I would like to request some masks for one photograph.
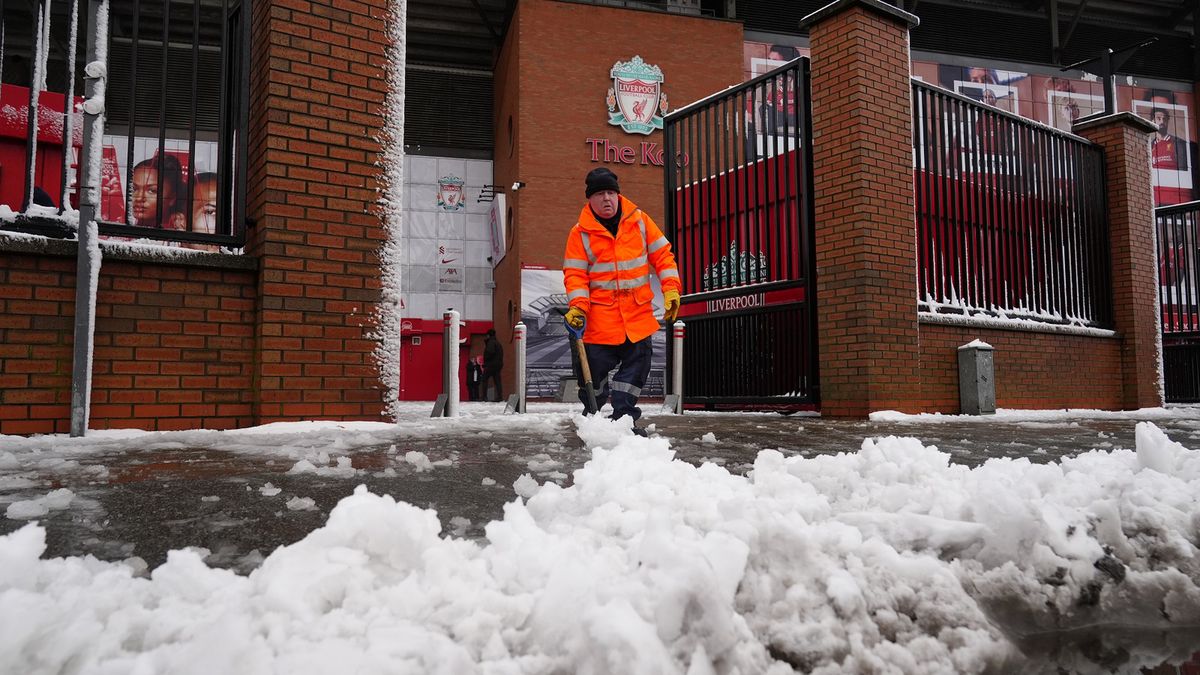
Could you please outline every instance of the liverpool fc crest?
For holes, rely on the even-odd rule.
[[[614,63],[610,73],[614,84],[608,91],[606,101],[609,112],[609,124],[622,127],[627,133],[649,134],[663,127],[663,116],[667,109],[667,100],[661,86],[664,79],[661,69],[644,62],[640,56],[634,56],[631,61]]]
[[[452,174],[438,179],[439,188],[438,191],[438,205],[447,211],[456,211],[465,208],[463,201],[463,191],[464,179],[457,177]]]

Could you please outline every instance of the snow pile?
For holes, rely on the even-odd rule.
[[[28,673],[87,672],[356,673],[701,673],[1000,672],[1017,669],[1020,657],[999,626],[1018,632],[1118,622],[1141,628],[1200,624],[1200,454],[1173,443],[1151,424],[1138,425],[1136,450],[1095,451],[1048,466],[1003,458],[973,469],[951,464],[947,454],[907,438],[867,439],[859,452],[803,459],[761,451],[750,477],[735,476],[717,465],[676,462],[666,439],[634,437],[622,424],[577,417],[578,432],[593,454],[568,488],[522,476],[515,488],[531,497],[506,504],[503,519],[486,524],[487,544],[443,537],[436,513],[357,489],[331,512],[325,526],[270,555],[248,578],[206,566],[196,550],[176,551],[146,579],[129,566],[81,558],[42,560],[45,532],[33,523],[0,539],[0,671]]]

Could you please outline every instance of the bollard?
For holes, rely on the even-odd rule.
[[[516,362],[515,393],[509,397],[505,413],[526,413],[526,328],[523,322],[518,322],[513,329],[513,339]]]
[[[450,309],[444,315],[444,342],[443,377],[443,392],[446,396],[445,416],[450,417],[458,416],[460,393],[459,369],[460,357],[459,341],[460,329],[459,312]]]
[[[676,320],[672,327],[672,364],[671,393],[664,398],[664,412],[670,412],[676,414],[683,414],[683,345],[685,334],[685,322]]]
[[[993,347],[979,340],[975,340],[968,344],[958,347],[959,384],[960,394],[960,414],[977,415],[995,414],[995,393]]]

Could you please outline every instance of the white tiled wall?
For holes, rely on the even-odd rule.
[[[492,320],[492,267],[487,258],[490,253],[490,235],[488,227],[488,214],[491,203],[477,201],[483,186],[492,183],[492,165],[490,161],[418,156],[405,157],[406,209],[403,215],[403,236],[404,264],[401,284],[405,309],[403,313],[406,318],[440,319],[442,312],[452,308],[459,311],[466,320]],[[459,244],[466,259],[461,293],[439,289],[438,277],[439,267],[438,244]],[[437,203],[438,179],[451,174],[464,179],[463,196],[464,209],[453,212],[444,211]]]

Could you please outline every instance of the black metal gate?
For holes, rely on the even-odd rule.
[[[818,402],[813,223],[808,58],[799,58],[782,67],[669,114],[665,119],[666,197],[667,231],[678,259],[683,287],[683,306],[679,316],[688,324],[684,361],[684,403],[690,405],[742,407],[752,406],[815,407]]]
[[[1165,395],[1167,402],[1184,403],[1200,402],[1200,279],[1200,201],[1156,209],[1157,239],[1159,267],[1158,271],[1163,338],[1163,359]]]

